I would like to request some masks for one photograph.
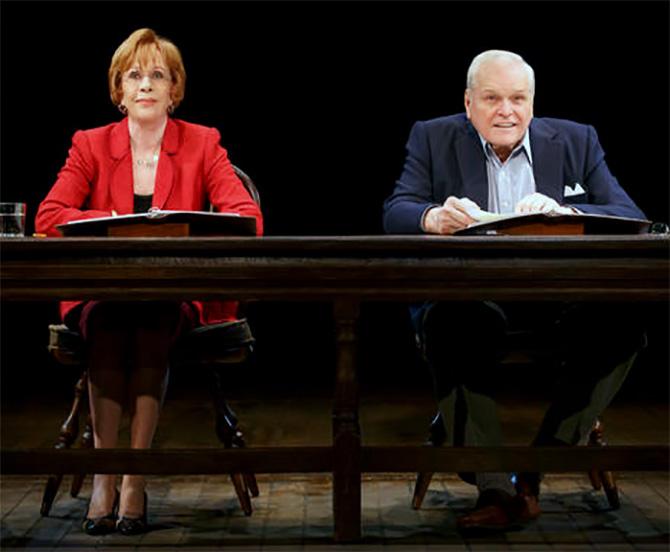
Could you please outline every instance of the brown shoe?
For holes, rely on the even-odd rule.
[[[481,493],[474,511],[470,513],[457,518],[457,527],[464,530],[491,530],[498,531],[511,529],[520,526],[529,521],[538,517],[541,512],[537,497],[532,495],[512,495],[500,490],[490,489]]]

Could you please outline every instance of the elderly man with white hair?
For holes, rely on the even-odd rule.
[[[481,210],[497,213],[574,212],[644,218],[643,214],[610,172],[594,127],[565,120],[533,117],[535,86],[534,70],[516,53],[492,49],[475,56],[468,70],[464,113],[418,122],[411,128],[404,169],[384,207],[384,225],[387,233],[452,234],[474,222]],[[449,445],[495,446],[503,443],[494,397],[498,378],[510,379],[514,375],[498,366],[508,326],[523,320],[535,327],[546,327],[562,350],[558,378],[551,388],[553,400],[534,439],[534,445],[575,445],[587,439],[591,427],[619,389],[645,340],[643,329],[631,306],[600,304],[527,304],[459,301],[455,302],[428,302],[411,307],[412,319],[420,345],[433,375],[435,390]],[[473,478],[480,492],[475,511],[457,519],[461,528],[485,527],[504,528],[539,516],[539,498],[540,474],[520,474],[515,487],[509,473],[477,473]]]

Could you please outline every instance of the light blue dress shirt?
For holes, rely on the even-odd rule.
[[[535,183],[532,165],[532,156],[528,129],[521,142],[513,151],[506,161],[502,163],[489,144],[479,135],[486,158],[488,185],[488,211],[496,213],[514,213],[515,206],[522,198],[536,191]]]

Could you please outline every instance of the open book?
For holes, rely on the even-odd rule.
[[[478,221],[465,228],[454,233],[454,235],[562,235],[605,234],[639,234],[648,232],[652,221],[614,216],[575,213],[563,214],[552,212],[546,213],[516,214],[498,214],[480,210],[476,210],[470,215]]]
[[[256,219],[251,216],[243,216],[236,213],[222,213],[195,211],[183,211],[153,210],[149,212],[78,220],[56,226],[63,236],[99,236],[122,237],[163,236],[256,236]]]

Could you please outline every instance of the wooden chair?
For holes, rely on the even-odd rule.
[[[506,364],[526,364],[539,361],[546,361],[551,355],[551,350],[541,340],[537,341],[537,336],[533,336],[530,330],[508,332],[509,344],[509,350],[502,362]],[[615,473],[611,471],[594,469],[589,472],[588,476],[594,489],[598,490],[603,489],[611,508],[615,510],[620,508],[620,502]],[[421,472],[417,474],[412,500],[412,509],[420,509],[433,476],[433,472]],[[428,446],[442,446],[447,437],[441,414],[439,410],[429,425],[429,435],[424,444]],[[605,446],[603,423],[597,419],[588,438],[588,446]],[[470,474],[462,474],[461,478],[470,483],[474,483],[474,478],[470,478]],[[536,346],[530,346],[532,342]]]
[[[229,322],[196,328],[183,337],[177,345],[173,357],[173,364],[209,368],[213,379],[212,394],[215,416],[215,430],[218,438],[225,448],[241,448],[245,446],[244,437],[238,426],[238,418],[226,400],[224,392],[225,373],[231,366],[245,362],[252,351],[255,340],[245,317]],[[63,324],[49,325],[50,339],[48,349],[53,358],[61,364],[69,366],[83,366],[83,341],[80,335]],[[84,369],[74,386],[74,397],[70,411],[61,426],[54,448],[63,449],[72,447],[79,436],[81,412],[87,412],[87,373]],[[254,474],[249,473],[241,474],[233,473],[231,477],[240,505],[246,516],[253,512],[250,497],[258,497],[259,491]],[[48,516],[63,478],[62,474],[48,476],[43,496],[40,512],[42,516]],[[255,202],[260,206],[260,198],[257,188],[249,176],[237,167],[233,166],[236,173]],[[90,414],[87,414],[79,444],[81,448],[93,448],[93,435]],[[85,478],[84,474],[75,474],[69,491],[72,497],[78,496]]]

